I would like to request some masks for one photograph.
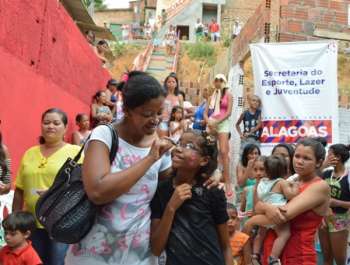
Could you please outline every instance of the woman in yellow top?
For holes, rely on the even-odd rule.
[[[25,209],[35,215],[35,206],[40,194],[49,189],[53,182],[56,175],[68,157],[74,157],[81,148],[78,146],[69,144],[64,141],[64,136],[66,132],[68,120],[66,114],[59,109],[52,108],[43,113],[41,121],[41,130],[40,145],[37,145],[27,150],[22,158],[18,174],[16,180],[16,186],[13,204],[13,211]],[[45,265],[63,265],[65,256],[68,246],[64,244],[53,241],[45,230],[37,223],[38,228],[33,234],[31,239],[34,247]]]

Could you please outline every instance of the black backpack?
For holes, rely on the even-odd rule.
[[[68,158],[57,174],[51,187],[41,196],[37,202],[35,210],[37,219],[41,223],[48,233],[50,237],[56,241],[69,244],[77,243],[86,236],[94,224],[97,212],[97,206],[92,203],[88,198],[83,185],[82,178],[81,166],[78,162],[84,149],[85,143],[74,159]],[[110,154],[110,162],[114,161],[118,148],[118,136],[113,125],[102,125],[109,127],[112,135],[112,144]]]

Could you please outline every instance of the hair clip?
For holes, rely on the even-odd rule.
[[[124,73],[121,78],[121,82],[122,81],[126,83],[128,82],[129,78],[129,77],[128,73]]]

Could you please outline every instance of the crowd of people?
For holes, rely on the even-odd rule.
[[[92,99],[91,113],[79,113],[75,119],[78,129],[73,133],[71,143],[66,141],[68,118],[63,110],[52,108],[42,114],[40,143],[28,149],[23,156],[14,182],[15,188],[12,213],[2,221],[5,245],[0,252],[0,264],[58,265],[157,264],[164,265],[213,264],[316,265],[315,239],[319,237],[325,264],[345,265],[348,231],[350,220],[348,211],[350,207],[350,174],[345,165],[350,155],[350,147],[343,144],[330,145],[327,156],[324,139],[306,138],[294,144],[277,144],[269,156],[263,156],[260,149],[261,117],[262,102],[258,96],[250,96],[248,107],[235,123],[231,119],[233,96],[228,88],[225,74],[216,75],[212,89],[203,89],[203,100],[197,108],[187,106],[185,96],[180,90],[176,73],[170,73],[162,85],[154,78],[143,72],[134,71],[124,74],[119,82],[113,79],[109,80],[105,89],[98,91]],[[87,196],[99,209],[95,222],[89,233],[78,243],[69,245],[54,240],[35,217],[35,207],[39,197],[49,189],[61,167],[69,157],[75,157],[82,145],[85,151],[82,159],[82,178]],[[11,185],[11,167],[9,151],[3,143],[0,135],[0,194],[8,193]],[[232,151],[229,147],[230,133],[235,126],[241,138],[241,157],[235,173],[231,172],[230,161]],[[111,124],[118,136],[119,144],[115,159],[110,161],[113,138],[109,128],[104,124]]]

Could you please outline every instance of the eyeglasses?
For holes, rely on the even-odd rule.
[[[184,144],[179,142],[176,146],[179,147],[189,150],[195,151],[199,153],[201,153],[201,150],[198,148],[192,143],[188,143]]]

